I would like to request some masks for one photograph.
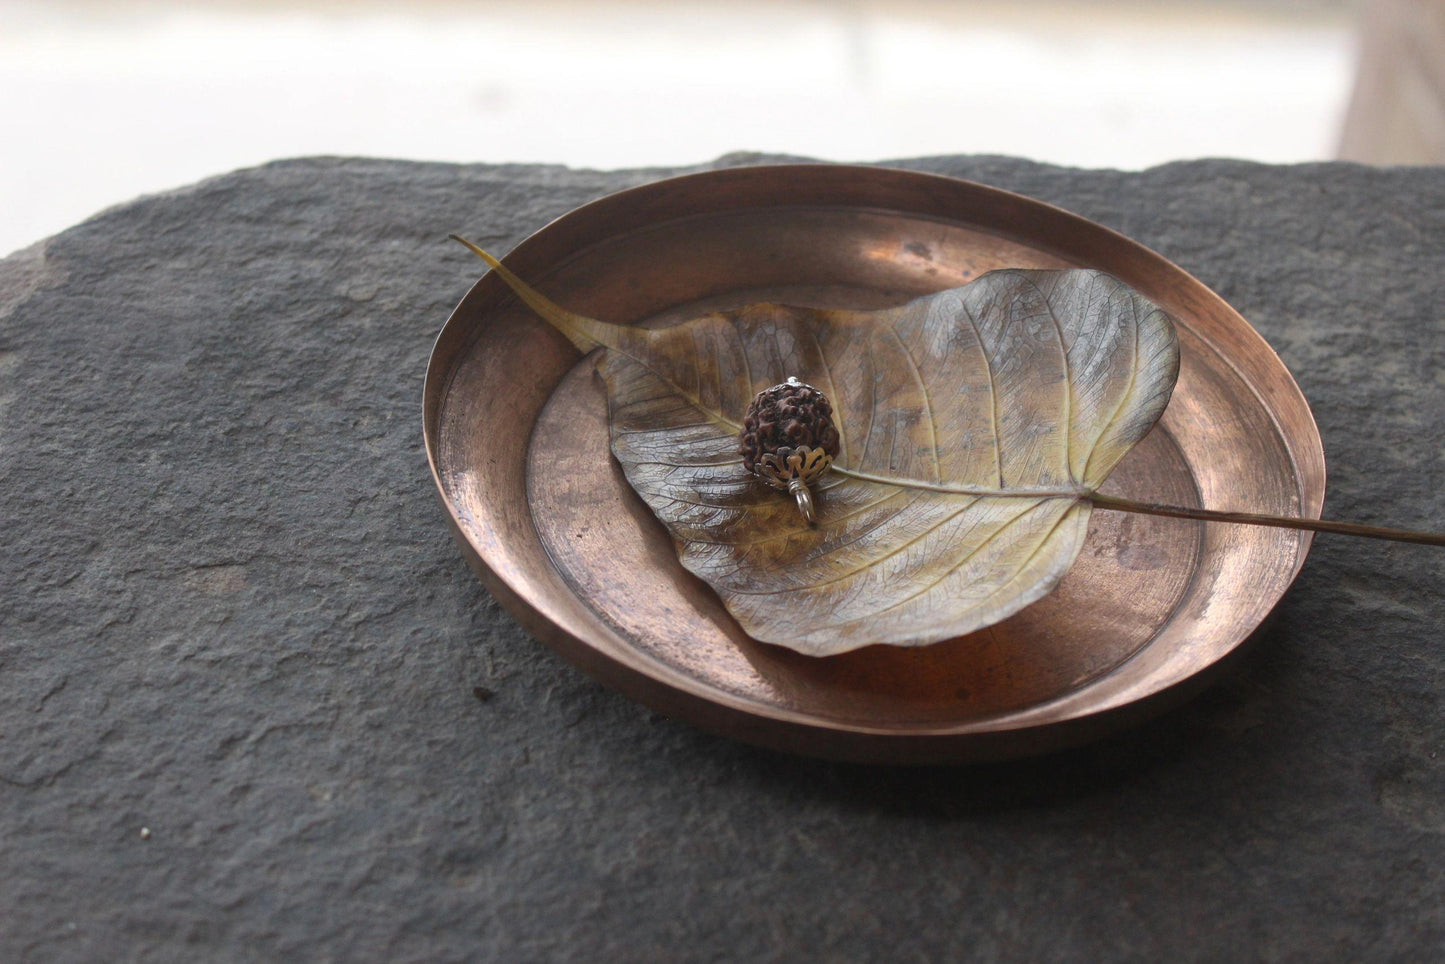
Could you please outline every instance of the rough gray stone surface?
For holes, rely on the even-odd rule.
[[[893,771],[803,761],[745,747],[666,720],[592,683],[519,629],[469,573],[444,524],[421,449],[420,384],[432,338],[480,269],[470,255],[440,239],[457,230],[504,250],[553,217],[603,193],[667,174],[316,159],[275,163],[118,207],[0,263],[0,961],[240,960],[457,961],[1427,960],[1445,955],[1445,558],[1438,550],[1326,537],[1258,643],[1229,679],[1159,722],[1076,752],[1001,766]],[[1192,162],[1131,174],[965,156],[902,164],[976,179],[1052,201],[1125,232],[1175,260],[1238,307],[1281,353],[1315,407],[1332,467],[1328,515],[1445,530],[1445,170]]]

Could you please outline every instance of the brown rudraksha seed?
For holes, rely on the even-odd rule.
[[[814,521],[812,501],[808,486],[827,471],[838,451],[839,436],[832,422],[832,408],[826,397],[814,388],[791,376],[786,383],[774,386],[759,393],[748,408],[741,433],[739,449],[745,468],[773,487],[793,493],[805,518],[810,523]]]

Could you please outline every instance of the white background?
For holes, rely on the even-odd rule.
[[[1000,153],[1078,166],[1140,168],[1173,159],[1220,155],[1283,162],[1332,157],[1353,73],[1352,23],[1347,7],[1329,3],[940,2],[865,0],[750,2],[506,2],[392,4],[327,2],[175,3],[0,2],[0,254],[33,242],[114,203],[278,157],[312,154],[369,155],[455,161],[532,161],[605,168],[695,163],[735,150],[776,151],[836,160],[872,160],[947,153]]]

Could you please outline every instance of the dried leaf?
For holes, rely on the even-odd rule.
[[[970,284],[881,311],[826,310],[763,304],[707,315],[661,331],[618,326],[568,313],[531,289],[474,246],[526,302],[585,351],[604,346],[598,367],[607,387],[613,453],[632,485],[673,535],[682,565],[710,584],[751,637],[814,655],[836,654],[874,643],[913,646],[938,642],[998,622],[1049,592],[1070,567],[1085,537],[1093,492],[1164,411],[1178,372],[1178,349],[1172,323],[1162,310],[1116,279],[1097,271],[994,270]],[[816,386],[832,400],[842,444],[834,470],[815,488],[819,523],[808,527],[791,501],[745,473],[737,449],[738,422],[755,393],[792,375]]]

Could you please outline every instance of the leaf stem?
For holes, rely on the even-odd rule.
[[[1353,523],[1253,513],[1233,512],[1142,502],[1095,492],[1084,496],[1097,508],[1136,513],[1209,521],[1307,530],[1427,545],[1445,546],[1445,534],[1373,526]]]
[[[1085,489],[1077,487],[1025,487],[1005,489],[989,486],[975,486],[945,483],[934,483],[879,475],[846,468],[835,463],[830,470],[835,473],[863,481],[940,493],[984,497],[1015,498],[1059,498],[1076,500],[1087,497],[1091,494]]]
[[[1333,533],[1427,545],[1445,546],[1445,534],[1381,527],[1344,522],[1165,505],[1100,494],[1081,487],[1040,487],[1011,489],[927,482],[876,475],[833,465],[833,471],[858,480],[957,495],[984,497],[1087,500],[1096,508],[1169,517]],[[486,262],[521,299],[566,336],[583,352],[601,345],[621,352],[651,372],[650,366],[622,348],[632,330],[570,312],[533,289],[483,249],[455,234],[448,237],[462,244]],[[703,408],[698,399],[665,379],[665,383],[711,417],[737,428],[731,420]]]

